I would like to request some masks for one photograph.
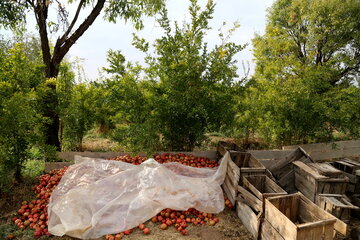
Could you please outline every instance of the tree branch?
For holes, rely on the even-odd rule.
[[[47,29],[46,21],[47,19],[47,15],[48,9],[44,2],[38,1],[35,7],[35,4],[34,6],[35,14],[38,26],[39,26],[39,31],[41,42],[41,46],[43,58],[43,61],[46,66],[46,76],[48,77],[50,74],[50,70],[51,56],[49,43]]]
[[[85,3],[85,0],[81,0],[79,4],[75,15],[73,20],[68,28],[68,29],[64,34],[61,39],[61,44],[64,41],[71,31],[77,20],[83,4]]]
[[[95,20],[100,13],[104,6],[105,0],[98,0],[97,3],[89,15],[73,34],[62,43],[60,43],[57,49],[54,49],[54,55],[52,60],[55,65],[60,63],[63,58],[67,53],[71,47],[83,34],[90,26]]]

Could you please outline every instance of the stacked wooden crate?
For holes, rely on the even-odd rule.
[[[229,150],[232,161],[229,161],[228,165],[227,172],[223,186],[225,192],[228,198],[234,206],[238,192],[238,185],[242,185],[242,181],[243,177],[253,175],[267,175],[270,177],[272,177],[270,172],[255,158],[249,153],[246,152],[230,151]]]
[[[289,193],[293,193],[297,191],[297,190],[295,186],[295,176],[294,167],[292,163],[292,162],[297,161],[305,163],[309,163],[313,162],[312,158],[300,147],[296,149],[291,153],[283,159],[280,160],[270,166],[268,166],[268,168],[277,180],[281,187],[287,191]]]
[[[318,199],[318,206],[331,214],[341,220],[347,223],[349,223],[350,219],[350,215],[352,210],[358,210],[359,208],[351,203],[350,199],[348,199],[345,195],[333,194],[319,194]]]
[[[325,163],[310,163],[306,164],[296,160],[293,164],[295,168],[295,184],[296,188],[312,201],[316,203],[318,202],[318,194],[338,194],[342,195],[345,194],[348,182],[349,181],[347,177],[343,175],[342,171],[337,170],[329,164]]]
[[[333,162],[332,165],[336,168],[344,172],[345,175],[349,178],[349,182],[348,186],[347,191],[352,194],[360,193],[360,162],[355,161],[347,158],[343,158],[343,159]],[[358,170],[358,175],[357,173]]]
[[[242,222],[251,234],[257,239],[262,222],[264,214],[264,199],[271,196],[286,195],[287,193],[271,179],[265,175],[254,175],[252,176],[245,176],[243,179],[243,186],[238,186],[239,193],[237,198],[236,207],[236,211],[238,216]]]
[[[339,221],[333,216],[320,208],[300,193],[273,197],[265,199],[265,217],[261,229],[260,235],[262,240],[271,240],[275,239],[288,240],[298,239],[319,240],[317,239],[329,240],[333,239],[335,229],[341,232],[347,231],[343,229],[345,225],[340,221]]]

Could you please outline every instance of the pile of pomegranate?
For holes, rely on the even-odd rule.
[[[175,162],[181,163],[181,164],[193,167],[202,168],[206,167],[211,168],[218,167],[218,162],[215,160],[211,160],[208,158],[204,157],[200,157],[188,154],[179,153],[175,154],[167,153],[164,153],[160,154],[155,154],[153,157],[156,161],[162,164],[164,163]],[[122,155],[123,156],[118,156],[113,158],[109,158],[109,160],[113,160],[126,162],[131,164],[138,165],[145,161],[147,157],[138,156]]]
[[[47,207],[52,192],[59,183],[62,177],[68,168],[64,166],[64,168],[51,171],[50,173],[38,176],[39,184],[33,187],[33,191],[37,194],[35,199],[31,201],[23,201],[21,207],[18,211],[18,215],[12,219],[17,226],[23,230],[29,227],[30,228],[35,230],[34,235],[35,238],[45,235],[49,236],[51,235],[48,231],[48,220]],[[187,235],[187,228],[191,223],[195,226],[200,225],[205,225],[214,226],[219,220],[217,217],[210,213],[206,213],[198,211],[195,209],[189,209],[186,211],[178,211],[170,209],[164,209],[150,220],[153,222],[159,224],[160,229],[164,230],[172,226],[179,232],[184,235]],[[155,154],[154,159],[160,163],[177,162],[189,166],[200,168],[208,167],[210,168],[217,167],[218,165],[217,161],[206,158],[183,154],[182,153],[176,154],[165,153],[161,154]],[[109,159],[112,160],[122,161],[136,165],[138,165],[145,161],[148,158],[141,156],[136,156],[124,155]],[[134,230],[130,229],[118,234],[109,234],[105,236],[105,239],[110,240],[119,240],[125,235],[129,235]],[[151,230],[143,224],[141,224],[137,227],[146,235],[151,233]],[[225,200],[225,205],[230,208],[234,207],[226,197]]]
[[[18,216],[12,219],[15,224],[21,229],[24,230],[28,227],[35,230],[34,237],[39,237],[43,235],[50,235],[47,228],[48,224],[48,220],[47,207],[52,192],[59,183],[62,177],[66,171],[68,167],[64,167],[64,168],[51,171],[50,173],[39,176],[39,184],[34,186],[32,190],[37,194],[35,199],[31,201],[23,201],[21,207],[18,211]]]

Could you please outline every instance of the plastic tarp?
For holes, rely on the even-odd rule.
[[[223,183],[226,173],[227,164],[230,159],[228,152],[221,160],[219,167],[215,168],[195,168],[176,163],[170,163],[160,164],[153,159],[148,159],[140,165],[134,165],[119,161],[86,158],[78,157],[75,164],[70,166],[51,196],[48,208],[49,219],[48,226],[49,232],[57,236],[67,235],[78,238],[85,239],[97,238],[107,234],[118,233],[135,227],[151,218],[165,208],[170,208],[176,210],[185,210],[192,208],[209,213],[218,213],[224,210],[224,199],[222,190],[220,185]]]

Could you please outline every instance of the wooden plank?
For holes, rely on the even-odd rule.
[[[269,160],[273,160],[277,161],[281,159],[285,159],[286,155],[287,156],[295,150],[248,150],[247,152],[251,153],[253,156],[261,162],[264,160],[264,161]]]
[[[316,193],[316,182],[314,178],[301,168],[295,166],[295,185],[297,189],[301,192],[308,198],[313,201],[315,201]]]
[[[262,211],[262,201],[260,200],[259,199],[244,188],[240,186],[237,186],[237,189],[242,198],[243,198],[247,201],[248,205],[252,207],[255,210],[259,212]]]
[[[302,162],[298,161],[294,161],[296,162],[293,162],[293,164],[304,171],[308,174],[312,175],[314,178],[319,179],[327,179],[327,177],[320,174],[316,171],[310,167],[306,164]]]
[[[257,182],[255,182],[255,180],[262,179],[262,177],[250,176],[246,176],[248,177],[244,177],[243,180],[244,187],[249,189],[258,199],[262,200],[263,196],[262,197],[262,192],[260,191],[259,190],[261,183]],[[266,177],[265,175],[264,177]]]
[[[230,202],[234,205],[233,206],[235,205],[235,200],[236,199],[232,198],[232,195],[229,189],[225,183],[222,185],[222,186],[225,193]]]
[[[310,144],[291,146],[283,146],[282,150],[288,150],[295,149],[300,146],[309,154],[310,154],[315,161],[320,160],[325,160],[335,158],[341,158],[355,156],[360,156],[360,140],[351,140],[349,141],[339,141],[331,143],[324,143]]]
[[[273,227],[266,219],[264,219],[261,225],[260,238],[262,240],[285,240],[278,231],[274,228]]]
[[[235,175],[234,171],[231,170],[233,169],[228,168],[226,174],[231,182],[233,186],[237,186],[239,183],[240,177]],[[229,161],[231,161],[230,159]]]
[[[334,232],[333,228],[335,220],[336,219],[328,219],[326,220],[321,220],[316,222],[300,224],[297,225],[298,229],[298,232],[297,239],[306,240],[304,239],[311,240],[315,240],[319,239],[328,240],[332,240],[334,235],[333,232]]]
[[[260,220],[261,214],[262,213],[257,214],[246,204],[241,201],[237,201],[236,204],[236,209],[237,215],[240,219],[243,224],[249,232],[253,235],[254,239],[257,239],[259,231],[261,219]]]
[[[228,150],[235,150],[235,148],[237,148],[236,144],[223,141],[219,141],[218,144],[217,149],[217,153],[219,156],[220,157],[224,156]]]
[[[269,167],[268,169],[274,174],[274,172],[284,167],[290,163],[294,161],[295,161],[303,156],[303,152],[299,149],[297,149],[288,156],[284,159],[279,160],[277,163]]]
[[[233,175],[234,180],[239,179],[240,181],[240,168],[236,166],[234,162],[231,160],[229,160],[228,163],[228,167],[227,172],[232,172],[232,177]]]
[[[343,175],[343,172],[339,170],[327,163],[308,163],[310,164],[306,164],[316,171],[321,175],[328,177],[338,177]]]
[[[329,219],[333,218],[336,220],[334,225],[334,229],[340,233],[346,236],[348,232],[348,227],[344,222],[327,212],[322,209],[311,201],[305,197],[302,197],[301,200],[301,204],[306,204],[306,207],[311,213],[312,214],[316,213],[317,217],[319,217],[323,219]]]
[[[243,182],[244,186],[245,187],[251,191],[256,197],[262,201],[263,201],[264,196],[268,197],[271,196],[275,196],[281,194],[287,194],[284,190],[273,181],[265,175],[255,175],[253,176],[248,176],[243,178]]]
[[[272,198],[273,199],[277,198],[278,197],[275,197],[271,198],[265,199],[265,218],[273,227],[284,239],[289,240],[296,239],[297,235],[297,228],[295,224],[281,211],[278,208],[280,205],[277,207],[273,204],[275,201],[270,202]],[[281,206],[282,207],[286,207],[290,208],[290,206]]]
[[[351,164],[357,166],[357,169],[360,169],[360,162],[353,160],[352,160],[348,158],[344,158],[343,161]]]
[[[297,191],[295,187],[295,174],[293,169],[290,169],[288,173],[278,180],[279,185],[289,193],[293,193]]]
[[[231,195],[233,199],[235,199],[237,195],[237,187],[236,189],[237,184],[236,186],[232,185],[231,181],[230,181],[228,176],[226,176],[224,182],[228,188],[229,192]]]
[[[348,230],[346,224],[342,221],[333,216],[322,209],[315,204],[300,193],[282,196],[272,197],[265,200],[265,217],[280,234],[285,238],[293,239],[293,235],[297,232],[299,224],[310,223],[306,225],[308,225],[312,222],[316,223],[323,220],[328,220],[329,224],[332,220],[334,222],[333,227],[334,229],[342,234],[346,235]],[[296,206],[293,204],[298,204],[296,214],[292,213],[291,209],[296,209]],[[299,198],[297,202],[291,200],[297,198],[295,197]],[[291,229],[295,225],[297,230]],[[293,225],[292,225],[287,221],[290,221]],[[287,238],[283,233],[287,234]],[[282,218],[285,216],[287,219]],[[304,224],[299,226],[305,226]]]

